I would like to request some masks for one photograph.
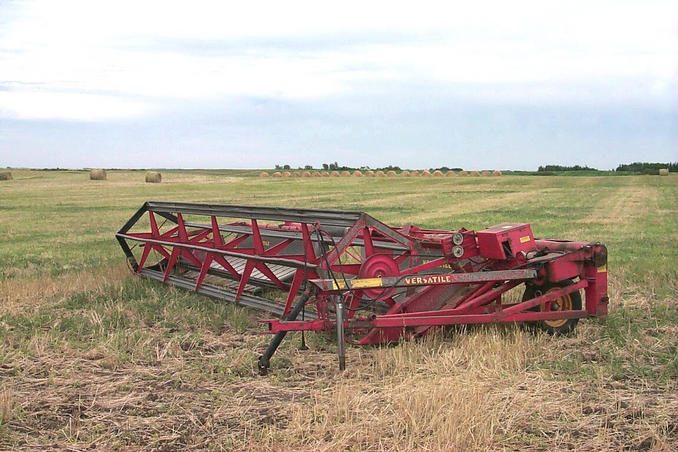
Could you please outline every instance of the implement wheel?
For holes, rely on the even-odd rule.
[[[534,308],[534,310],[539,312],[552,311],[582,310],[582,299],[579,291],[576,291]],[[579,320],[577,317],[572,319],[564,319],[542,320],[535,323],[538,328],[547,332],[552,335],[559,334],[568,334],[572,332]],[[526,301],[556,290],[574,283],[568,280],[557,283],[548,283],[541,286],[537,286],[527,285],[521,300]]]

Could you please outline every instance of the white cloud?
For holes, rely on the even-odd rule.
[[[574,101],[606,96],[661,99],[671,98],[676,87],[678,40],[673,22],[678,13],[676,2],[569,2],[565,5],[538,1],[516,2],[340,2],[330,6],[323,2],[224,2],[122,1],[108,3],[85,1],[37,1],[10,5],[0,30],[0,82],[14,82],[13,93],[0,95],[0,112],[23,118],[54,118],[88,120],[139,116],[153,111],[149,104],[167,99],[205,99],[241,96],[284,98],[307,98],[337,95],[361,89],[361,83],[396,82],[467,84],[469,96],[504,92],[503,85],[516,84],[508,98],[524,97]],[[551,83],[547,89],[520,91],[529,83]],[[312,43],[322,38],[325,45],[296,47],[286,41]],[[263,40],[282,42],[278,47],[256,47]],[[589,81],[595,89],[582,89],[573,96],[572,86],[585,86]],[[381,34],[387,37],[375,44],[364,37]],[[217,48],[214,52],[200,52],[200,43]],[[389,41],[388,33],[402,37]],[[126,99],[143,96],[144,102]]]
[[[88,121],[95,122],[119,119],[127,119],[141,116],[148,113],[152,108],[147,105],[139,102],[123,100],[115,97],[88,94],[14,91],[0,91],[0,117],[7,117],[15,119],[59,119],[77,121]]]

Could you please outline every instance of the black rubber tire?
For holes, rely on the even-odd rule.
[[[536,327],[552,335],[565,335],[569,334],[573,331],[579,320],[578,318],[569,319],[561,325],[554,325],[552,320],[550,325],[547,321],[543,321],[532,322]],[[527,284],[521,301],[527,301],[543,294],[554,288],[561,288],[573,284],[573,280],[568,280],[557,283],[547,283],[541,286],[528,285]],[[573,291],[569,296],[572,304],[571,309],[578,310],[582,310],[582,299],[580,291]],[[540,307],[534,307],[532,311],[539,311]]]

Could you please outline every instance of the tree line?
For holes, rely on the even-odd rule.
[[[387,171],[391,170],[396,171],[401,171],[401,168],[398,166],[389,165],[384,167],[380,167],[372,168],[369,166],[352,167],[338,164],[336,161],[331,163],[322,163],[322,169],[328,171],[350,171],[359,170],[363,171],[368,170],[380,170]],[[291,166],[288,164],[276,164],[275,167],[276,170],[290,170]],[[312,165],[305,165],[302,169],[301,165],[298,169],[310,170],[314,169]]]
[[[668,168],[670,172],[678,172],[678,162],[668,163],[660,163],[638,162],[627,164],[620,164],[614,171],[621,172],[637,172],[647,174],[657,174],[660,169],[664,168]]]
[[[619,164],[615,170],[617,172],[629,172],[647,174],[658,174],[659,169],[667,168],[672,172],[678,172],[678,162],[668,163],[635,162],[627,164]],[[368,166],[354,167],[339,165],[337,161],[329,163],[323,163],[321,168],[327,171],[379,170],[387,171],[391,170],[396,171],[401,171],[401,167],[390,165],[379,168],[371,168]],[[598,169],[587,166],[575,165],[571,166],[563,165],[554,165],[551,164],[539,166],[537,172],[546,175],[557,172],[576,171],[599,171]],[[276,164],[274,169],[281,170],[291,170],[290,164]],[[449,168],[444,166],[437,169],[445,172],[450,170],[461,171],[463,168]],[[305,165],[302,169],[301,165],[298,169],[310,170],[314,169],[312,165]],[[431,168],[431,172],[436,168]]]
[[[538,167],[538,172],[545,172],[568,171],[585,171],[583,170],[592,171],[598,171],[598,169],[586,166],[574,165],[575,166],[553,165],[544,165]]]

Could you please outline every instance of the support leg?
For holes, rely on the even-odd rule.
[[[285,330],[276,334],[262,356],[261,355],[258,361],[258,367],[260,375],[266,375],[270,366],[270,360],[273,355],[285,337],[287,333]],[[297,317],[302,310],[306,302],[309,298],[309,295],[304,293],[300,297],[296,304],[288,315],[284,320],[296,320]]]
[[[345,352],[344,329],[344,307],[342,298],[337,296],[336,311],[337,339],[337,349],[339,361],[339,370],[341,371],[345,370]]]

